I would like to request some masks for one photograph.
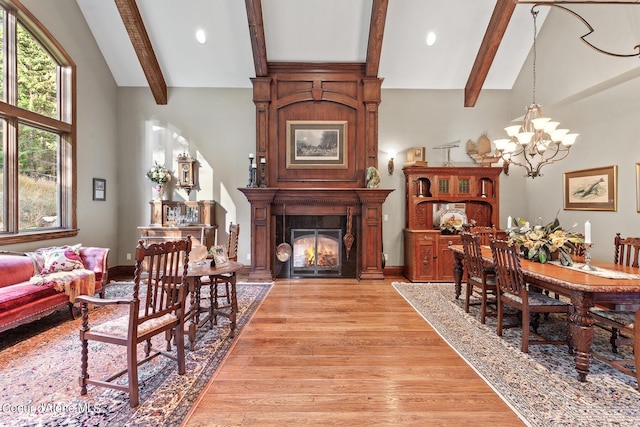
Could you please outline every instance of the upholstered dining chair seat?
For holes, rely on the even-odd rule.
[[[486,284],[491,285],[496,285],[496,281],[495,276],[487,276],[486,280]],[[473,276],[468,276],[473,280],[481,282],[482,281],[482,277],[471,275]],[[494,274],[492,269],[487,269],[487,273],[490,274]]]
[[[624,327],[634,327],[635,311],[611,310],[592,308],[591,313],[617,323],[620,325],[624,325]]]
[[[570,304],[557,299],[538,292],[532,291],[527,291],[528,302],[530,306],[569,306]],[[522,298],[518,296],[511,294],[506,294],[505,292],[504,297],[514,301],[522,305]]]
[[[123,316],[90,328],[93,333],[100,333],[126,339],[128,332],[129,320],[129,316]],[[165,315],[147,320],[139,324],[137,331],[138,336],[142,336],[157,329],[161,329],[169,324],[174,323],[178,320],[177,316],[173,313],[167,313]],[[141,309],[139,316],[144,317],[144,311]]]

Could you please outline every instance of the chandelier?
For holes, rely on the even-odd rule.
[[[558,128],[559,122],[553,121],[549,118],[544,116],[541,105],[537,103],[535,98],[536,76],[536,44],[537,24],[536,20],[538,11],[531,8],[533,19],[533,103],[527,107],[522,124],[506,127],[505,130],[509,138],[499,139],[494,141],[497,155],[503,159],[503,167],[506,173],[510,163],[526,169],[526,177],[534,178],[543,175],[539,172],[543,166],[557,162],[567,157],[572,146],[575,143],[578,133],[570,133],[568,129]]]

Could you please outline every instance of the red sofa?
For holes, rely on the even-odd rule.
[[[76,252],[84,268],[76,268],[65,276],[65,272],[52,272],[48,275],[45,269],[37,270],[44,266],[40,263],[44,249],[33,252],[21,254],[0,254],[0,332],[7,330],[43,317],[66,306],[70,308],[73,317],[73,293],[85,293],[86,288],[82,288],[80,284],[90,283],[97,294],[104,298],[104,287],[108,282],[108,248],[88,247],[79,247]],[[64,281],[64,286],[60,283]]]

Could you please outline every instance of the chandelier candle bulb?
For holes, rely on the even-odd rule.
[[[504,128],[508,135],[508,136],[513,137],[514,137],[520,132],[521,126],[522,125],[513,125],[515,126],[511,126]]]
[[[585,243],[591,243],[591,223],[587,220],[585,223],[585,237],[584,239]]]

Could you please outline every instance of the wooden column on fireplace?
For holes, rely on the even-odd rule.
[[[347,215],[347,208],[351,206],[354,217],[353,232],[355,236],[358,255],[358,279],[363,280],[384,280],[382,260],[383,253],[382,234],[382,205],[392,189],[380,189],[358,188],[354,189],[298,188],[275,189],[271,188],[239,188],[251,204],[251,257],[252,261],[249,273],[249,280],[274,280],[276,263],[275,250],[278,243],[275,239],[276,217],[283,214],[290,215]]]

